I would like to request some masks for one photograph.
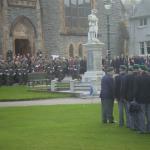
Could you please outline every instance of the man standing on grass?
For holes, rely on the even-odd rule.
[[[116,84],[115,91],[115,98],[116,98],[118,102],[119,116],[119,126],[122,127],[123,127],[124,123],[124,111],[125,109],[126,120],[126,124],[128,128],[129,126],[129,121],[127,113],[127,101],[125,99],[125,81],[126,73],[127,69],[125,65],[121,65],[119,69],[120,73],[119,75],[115,77],[115,86]]]
[[[114,72],[113,67],[108,67],[106,71],[106,73],[104,77],[102,78],[101,83],[101,91],[100,95],[101,101],[102,117],[102,123],[114,123],[113,113],[114,99],[114,81],[113,76]]]
[[[125,98],[127,106],[127,114],[128,120],[127,124],[128,122],[127,127],[133,129],[134,129],[132,118],[131,114],[129,110],[130,110],[130,105],[134,98],[134,88],[135,78],[135,74],[133,72],[134,68],[133,70],[133,66],[129,66],[128,69],[128,73],[125,78]]]
[[[148,106],[150,99],[150,90],[149,92],[150,86],[150,77],[147,71],[147,68],[145,66],[141,66],[141,71],[142,69],[141,75],[137,78],[136,82],[135,99],[140,106],[140,108],[137,114],[137,120],[138,132],[141,133],[146,133],[147,130],[148,132],[148,126],[150,125],[148,125],[150,121],[149,114],[147,113],[150,113],[150,109],[148,108],[149,104]]]

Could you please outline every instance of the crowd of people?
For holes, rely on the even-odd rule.
[[[30,54],[22,55],[18,54],[13,57],[11,53],[10,52],[7,54],[7,58],[6,60],[2,59],[2,56],[0,59],[0,84],[3,85],[10,85],[14,83],[26,83],[27,81],[27,79],[28,73],[37,72],[45,72],[49,73],[49,71],[53,71],[52,72],[55,77],[59,76],[60,73],[63,74],[63,77],[68,76],[72,76],[73,78],[77,78],[86,71],[86,59],[81,59],[78,57],[73,58],[71,57],[68,59],[67,59],[63,57],[55,56],[55,57],[42,54],[43,53],[39,51],[36,56],[31,56]],[[26,77],[24,76],[22,75],[26,75]],[[10,82],[11,79],[12,82]]]
[[[150,86],[150,69],[145,65],[134,64],[128,66],[124,65],[120,65],[119,70],[119,74],[114,74],[114,68],[112,67],[107,67],[105,76],[102,78],[101,85],[101,91],[100,96],[102,104],[102,122],[105,123],[114,123],[115,121],[113,115],[114,100],[116,100],[118,104],[119,120],[119,126],[122,127],[125,125],[126,127],[136,131],[139,133],[150,133],[150,90],[149,92]]]
[[[134,64],[145,65],[149,68],[150,68],[150,56],[145,57],[143,56],[138,56],[126,57],[128,56],[124,57],[123,55],[115,57],[109,62],[108,63],[108,58],[102,60],[102,65],[103,63],[104,68],[108,68],[107,67],[109,63],[114,69],[115,73],[119,73],[119,71],[120,65],[124,65],[128,67],[129,66],[133,66]]]

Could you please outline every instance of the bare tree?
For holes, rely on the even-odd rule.
[[[123,54],[125,56],[129,55],[128,54],[128,48],[129,34],[127,29],[127,25],[126,21],[121,21],[119,24],[119,46],[118,44],[120,51],[120,55]]]

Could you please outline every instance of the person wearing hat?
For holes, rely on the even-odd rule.
[[[134,64],[133,67],[133,72],[134,72],[138,73],[139,71],[140,65],[138,64]]]
[[[103,77],[101,81],[101,91],[100,95],[101,101],[102,119],[102,123],[113,123],[114,121],[113,113],[114,99],[114,81],[113,76],[114,72],[113,67],[109,67],[106,69],[106,73]]]
[[[131,113],[130,109],[133,102],[137,103],[135,101],[135,96],[136,94],[135,93],[137,84],[136,86],[136,82],[140,76],[140,65],[138,64],[134,64],[132,70],[131,68],[132,72],[132,74],[130,70],[128,70],[128,74],[126,78],[126,92],[125,94],[127,102],[128,108],[127,110],[129,111],[129,128],[133,129],[134,130],[138,130],[138,126],[137,119],[138,121],[137,117],[138,118],[137,112]]]
[[[134,96],[133,92],[134,94],[134,81],[135,77],[134,79],[133,69],[134,71],[133,66],[129,66],[128,68],[128,72],[126,76],[125,77],[125,92],[126,108],[126,121],[127,119],[126,126],[129,128],[134,129],[133,124],[132,117],[130,111],[129,112],[131,102],[133,101]]]
[[[146,104],[146,112],[147,126],[146,125],[147,128],[147,132],[150,133],[150,99]],[[150,68],[147,68],[147,73],[149,76],[150,78]]]
[[[148,68],[144,65],[141,65],[139,66],[140,70],[139,68],[140,74],[143,74],[145,71],[146,73]]]
[[[150,91],[149,93],[150,85],[150,76],[147,71],[147,67],[145,66],[141,66],[140,69],[141,67],[141,72],[140,77],[139,75],[136,79],[135,86],[135,98],[136,102],[140,105],[140,110],[137,114],[136,118],[137,122],[136,120],[137,129],[139,133],[144,133],[149,132],[150,134]]]
[[[146,131],[150,132],[150,90],[149,92],[150,86],[150,77],[148,73],[147,72],[147,68],[144,66],[141,67],[142,72],[141,70],[141,75],[136,78],[135,87],[135,96],[134,94],[136,102],[140,105],[140,109],[138,113],[137,114],[137,123],[136,121],[138,128],[137,128],[139,132],[140,133],[146,133]]]
[[[150,68],[148,66],[147,68],[147,72],[150,76]]]
[[[119,125],[121,128],[124,124],[124,108],[127,115],[126,103],[125,96],[125,79],[127,68],[125,65],[121,65],[119,70],[120,72],[120,74],[119,75],[115,77],[115,97],[118,103],[119,119]],[[127,121],[128,123],[128,118]]]

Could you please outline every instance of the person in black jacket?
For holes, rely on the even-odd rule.
[[[150,97],[149,99],[146,103],[145,108],[146,106],[145,113],[147,122],[146,127],[148,133],[150,133]],[[150,77],[150,68],[148,71],[149,79]]]
[[[131,104],[130,104],[134,99],[134,83],[135,75],[137,74],[133,73],[133,68],[134,67],[130,66],[128,68],[128,73],[125,78],[125,97],[124,95],[126,102],[126,119],[127,127],[132,128],[130,129],[134,129],[134,127],[131,114],[130,112],[130,108]]]
[[[140,76],[140,68],[138,64],[134,64],[133,67],[133,73],[129,73],[129,75],[127,75],[126,82],[126,89],[125,93],[127,102],[128,107],[127,105],[127,109],[129,112],[129,127],[134,130],[138,130],[138,122],[137,124],[138,120],[137,122],[138,118],[138,111],[140,110],[137,110],[138,104],[135,100],[136,91],[137,87],[136,83],[138,79]]]
[[[119,75],[115,77],[115,98],[116,98],[118,102],[119,116],[119,125],[121,128],[124,124],[124,108],[127,115],[127,109],[125,97],[125,85],[126,69],[127,69],[125,65],[121,65],[120,68],[120,73]],[[128,122],[128,118],[127,121]],[[128,123],[126,124],[128,125]]]
[[[150,77],[146,70],[146,68],[142,68],[143,72],[141,74],[136,80],[135,85],[136,83],[135,96],[135,100],[136,100],[139,105],[140,103],[140,110],[137,115],[138,115],[137,121],[138,129],[140,133],[145,133],[146,131],[146,124],[147,122],[147,127],[149,126],[150,120],[148,112],[149,109],[147,107],[149,106],[150,102],[150,90],[149,92],[150,86]]]
[[[113,67],[109,67],[108,69],[107,67],[107,71],[104,77],[102,78],[101,83],[101,91],[100,95],[101,101],[102,117],[102,122],[105,123],[113,123],[114,121],[113,114],[114,98],[114,81],[113,76],[114,70],[113,72]]]

